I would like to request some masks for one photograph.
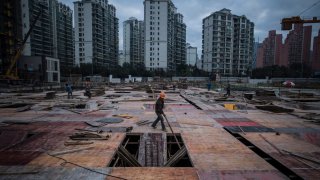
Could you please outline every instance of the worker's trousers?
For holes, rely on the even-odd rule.
[[[153,122],[152,127],[156,127],[157,124],[160,120],[161,122],[162,130],[165,130],[166,128],[164,124],[164,122],[163,115],[160,113],[156,113],[157,115],[157,119]]]

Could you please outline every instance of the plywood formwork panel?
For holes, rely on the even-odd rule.
[[[245,135],[241,135],[245,138],[256,145],[257,146],[262,148],[265,152],[269,153],[273,153],[278,152],[276,149],[262,138],[263,137],[265,138],[273,144],[279,149],[281,150],[285,150],[296,153],[307,153],[320,152],[320,147],[301,140],[295,138],[289,135],[285,134],[276,135],[275,133],[246,133]]]
[[[275,113],[267,112],[252,110],[253,111],[248,111],[248,114],[242,113],[241,115],[265,126],[272,128],[285,127],[314,127],[314,125],[306,123],[301,119],[294,116],[290,115],[286,113]]]
[[[248,133],[242,136],[252,143],[263,151],[269,154],[273,158],[297,174],[301,177],[305,179],[317,179],[320,177],[319,168],[320,168],[319,164],[291,155],[285,152],[286,151],[305,157],[317,160],[319,161],[320,157],[320,147],[316,145],[301,140],[289,135],[285,134],[277,135],[273,133]],[[266,140],[262,139],[265,138]]]
[[[226,170],[219,171],[215,170],[211,170],[213,171],[198,171],[199,179],[204,180],[219,180],[223,179],[240,180],[249,180],[247,179],[254,180],[270,180],[268,179],[277,180],[281,180],[288,179],[287,177],[283,175],[279,172],[275,170]]]
[[[1,167],[0,165],[0,170],[1,172],[14,173],[10,175],[1,175],[2,179],[18,180],[22,179],[26,180],[45,179],[80,179],[101,180],[106,179],[107,176],[102,174],[97,173],[92,171],[75,166],[70,166],[48,167],[35,167],[27,166],[29,167],[21,166],[11,166]],[[89,168],[95,171],[107,174],[110,172],[110,168]],[[32,174],[19,174],[19,172],[36,172]]]
[[[89,149],[77,152],[69,153],[62,155],[57,156],[62,157],[68,161],[76,163],[83,166],[90,167],[106,167],[112,159],[112,158],[118,147],[124,139],[125,135],[124,133],[112,133],[110,139],[103,141],[94,141],[94,144],[82,146],[81,147],[94,147]],[[75,149],[80,148],[76,146],[71,147],[63,147],[51,151],[47,151],[40,156],[29,163],[28,165],[33,166],[41,166],[45,167],[52,166],[59,166],[63,161],[54,157],[48,155],[47,153],[58,152],[62,151]]]
[[[171,180],[197,180],[199,179],[195,168],[175,168],[159,167],[161,168],[155,167],[147,167],[139,168],[129,167],[125,167],[121,168],[113,168],[110,175],[122,177],[123,178],[133,180],[164,180],[162,179]],[[115,178],[109,177],[106,179],[111,180],[118,180]]]
[[[274,168],[233,137],[223,129],[212,128],[208,127],[202,127],[204,128],[195,129],[189,132],[185,130],[182,134],[182,137],[186,145],[191,159],[195,167],[201,170],[275,170]]]

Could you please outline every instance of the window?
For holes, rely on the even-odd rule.
[[[53,73],[53,80],[54,82],[58,81],[58,73]]]
[[[57,71],[58,71],[58,62],[55,61],[54,64],[54,70]]]

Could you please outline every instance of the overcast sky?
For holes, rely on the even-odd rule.
[[[245,15],[250,21],[254,22],[255,26],[254,32],[256,41],[262,42],[264,38],[266,38],[269,30],[277,29],[277,33],[283,33],[285,38],[287,31],[281,31],[281,26],[280,22],[282,18],[296,16],[320,0],[172,0],[176,7],[178,12],[184,15],[184,21],[187,26],[187,42],[198,48],[199,56],[200,58],[202,35],[202,19],[213,12],[218,11],[224,8],[230,9],[232,14],[239,15]],[[143,0],[109,0],[109,3],[114,5],[116,8],[116,13],[119,20],[119,48],[123,50],[123,37],[122,32],[123,26],[123,22],[131,17],[135,17],[140,20],[144,19],[144,13]],[[310,18],[314,16],[320,17],[320,3],[319,3],[301,15],[304,18]],[[319,24],[313,24],[313,36],[317,35],[320,25]],[[58,0],[65,3],[73,9],[73,4],[74,0]]]

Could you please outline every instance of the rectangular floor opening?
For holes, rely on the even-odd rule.
[[[110,163],[108,167],[194,167],[189,156],[186,148],[184,145],[183,140],[180,134],[175,134],[175,137],[173,134],[159,133],[150,133],[138,134],[128,133],[125,138],[121,144],[118,148]]]

